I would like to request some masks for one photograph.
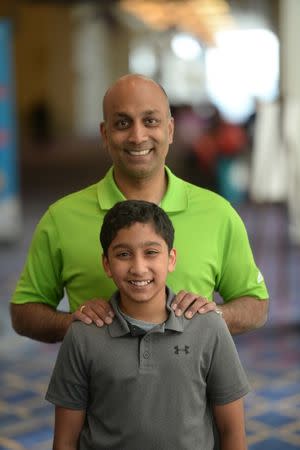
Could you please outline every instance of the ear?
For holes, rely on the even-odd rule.
[[[109,278],[112,278],[112,274],[110,269],[110,265],[109,262],[108,257],[103,254],[102,257],[102,263],[104,270],[106,274]]]
[[[174,118],[172,117],[169,118],[168,129],[169,138],[168,140],[169,144],[172,144],[173,143],[174,127]]]
[[[101,122],[99,126],[100,134],[102,138],[104,144],[107,145],[107,132],[105,122],[103,122],[105,121]]]
[[[175,270],[176,262],[176,249],[174,248],[172,248],[169,254],[168,271],[169,272],[173,272]]]

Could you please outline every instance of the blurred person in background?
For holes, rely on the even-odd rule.
[[[195,155],[198,169],[210,176],[212,189],[218,191],[218,165],[222,158],[226,158],[232,160],[243,152],[244,152],[247,147],[247,143],[248,139],[246,131],[242,126],[229,122],[222,117],[217,107],[211,105],[212,112],[210,117],[202,131],[194,141],[192,146],[192,150]]]
[[[103,271],[99,273],[98,231],[106,211],[119,201],[127,199],[145,200],[158,204],[166,211],[173,223],[176,231],[175,245],[180,256],[180,261],[175,271],[168,276],[168,284],[177,295],[172,305],[177,316],[184,315],[191,319],[196,312],[205,313],[214,309],[223,316],[232,334],[245,332],[262,326],[267,319],[268,305],[268,292],[262,275],[255,263],[244,224],[234,208],[222,197],[210,191],[188,183],[176,177],[165,164],[169,146],[173,142],[174,123],[165,91],[154,81],[141,75],[130,74],[120,78],[107,91],[103,100],[103,121],[100,128],[104,144],[111,157],[113,165],[104,178],[95,184],[61,199],[49,207],[36,228],[24,268],[11,301],[11,315],[13,327],[19,334],[45,342],[61,341],[71,323],[76,320],[101,326],[112,322],[114,314],[107,301],[114,291],[114,284]],[[58,306],[66,291],[71,312],[58,311]],[[224,304],[218,305],[213,301],[215,291],[220,294]]]

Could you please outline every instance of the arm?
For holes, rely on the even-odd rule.
[[[233,300],[222,305],[218,305],[218,307],[221,311],[231,334],[239,334],[262,327],[266,322],[268,315],[269,301],[268,299],[262,300],[251,297],[242,297]]]
[[[10,309],[12,325],[14,329],[18,334],[40,341],[50,343],[58,342],[62,340],[69,326],[73,320],[72,314],[58,311],[43,303],[26,303],[24,304],[11,304]]]
[[[11,304],[10,310],[13,329],[19,334],[43,342],[52,343],[62,341],[70,324],[75,320],[80,320],[88,324],[95,322],[97,326],[102,326],[111,323],[113,315],[112,309],[107,301],[102,299],[94,299],[86,302],[76,311],[72,314],[67,312],[61,312],[43,303],[38,303],[34,302],[21,304]]]
[[[247,448],[245,430],[244,407],[243,400],[242,398],[224,405],[213,405],[213,412],[220,438],[220,450],[246,450]]]
[[[201,314],[211,311],[219,310],[221,311],[229,329],[232,334],[240,334],[260,327],[264,325],[267,319],[269,303],[268,299],[262,300],[252,297],[243,297],[235,299],[221,305],[216,305],[216,303],[208,300],[196,294],[188,293],[185,291],[180,291],[175,298],[172,304],[172,308],[175,310],[175,314],[179,316],[184,313],[186,318],[191,319],[197,312]]]
[[[85,410],[73,410],[61,407],[56,406],[55,411],[55,424],[54,433],[53,450],[77,450],[79,437],[84,423],[85,417]]]

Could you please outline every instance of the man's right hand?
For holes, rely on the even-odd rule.
[[[72,315],[73,320],[79,320],[87,324],[95,323],[98,327],[102,327],[103,325],[107,325],[111,323],[114,317],[114,312],[110,305],[106,300],[102,299],[93,299],[84,302]]]

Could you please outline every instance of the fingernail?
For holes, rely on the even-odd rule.
[[[182,310],[178,309],[177,307],[175,312],[176,316],[181,316],[182,314]]]
[[[185,315],[185,317],[190,319],[190,317],[191,319],[193,315],[192,312],[188,311]]]
[[[93,321],[89,318],[87,318],[83,321],[87,324],[91,324],[92,322]]]
[[[172,304],[171,306],[174,311],[177,309],[177,305],[176,304]]]
[[[202,307],[199,311],[199,313],[205,313],[205,309],[203,308]]]
[[[112,322],[112,318],[109,316],[108,315],[105,319],[105,323],[107,324],[111,324]]]
[[[97,328],[98,327],[102,327],[104,325],[103,321],[96,321]]]
[[[109,314],[109,316],[113,318],[114,317],[114,313],[115,312],[111,311],[107,314]]]

